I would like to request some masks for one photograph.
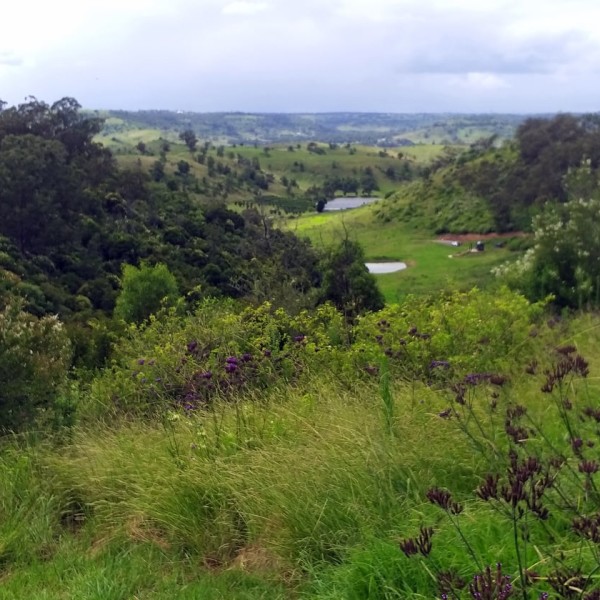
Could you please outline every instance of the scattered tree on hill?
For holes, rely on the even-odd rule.
[[[151,176],[154,181],[159,182],[163,180],[165,176],[164,161],[155,161],[152,166],[150,172]]]
[[[188,148],[190,152],[194,152],[196,148],[198,140],[196,135],[193,130],[187,129],[179,134],[179,138],[183,141]]]
[[[361,178],[361,185],[363,194],[368,195],[374,191],[379,189],[373,171],[371,167],[365,167],[363,174]]]
[[[190,170],[190,165],[187,161],[183,160],[180,160],[177,164],[178,173],[181,175],[185,175],[189,174]]]

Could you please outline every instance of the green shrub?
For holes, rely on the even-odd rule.
[[[122,289],[116,301],[115,316],[131,323],[140,323],[147,319],[150,315],[155,313],[163,306],[168,306],[174,304],[178,297],[178,287],[175,278],[164,263],[151,266],[142,262],[139,268],[128,264],[123,264],[122,283]]]
[[[373,275],[369,273],[365,263],[365,256],[362,248],[358,243],[345,238],[325,259],[323,265],[323,299],[332,302],[339,310],[350,317],[354,317],[367,311],[377,311],[384,307],[384,299]]]
[[[534,244],[519,261],[501,266],[494,272],[512,286],[523,291],[530,298],[536,300],[551,295],[559,306],[579,307],[600,305],[600,264],[598,260],[600,253],[600,199],[583,200],[579,199],[560,205],[548,205],[542,213],[535,218],[533,224],[535,232]]]
[[[265,389],[276,383],[300,382],[306,374],[326,373],[341,377],[348,385],[364,379],[378,378],[384,361],[388,362],[392,379],[440,383],[472,373],[494,370],[508,374],[520,366],[539,341],[530,335],[535,322],[542,312],[542,305],[531,305],[525,298],[505,288],[493,294],[475,290],[443,296],[434,300],[409,298],[402,304],[388,306],[378,313],[361,316],[353,326],[330,303],[293,316],[266,303],[256,308],[243,308],[230,301],[206,300],[192,314],[182,318],[174,311],[165,313],[141,326],[131,325],[127,336],[116,345],[112,368],[95,381],[91,404],[103,411],[107,408],[127,412],[163,412],[177,407],[193,410],[219,397],[233,398],[250,390]]]
[[[363,370],[378,366],[385,357],[389,360],[392,373],[410,381],[416,379],[428,382],[464,376],[469,373],[496,370],[509,371],[522,364],[523,357],[528,356],[536,342],[530,335],[533,323],[542,313],[542,305],[531,304],[523,297],[504,288],[492,293],[474,289],[469,292],[457,292],[431,300],[409,297],[402,304],[390,305],[378,313],[362,317],[354,330],[354,342],[351,353],[355,357],[357,368]]]
[[[31,422],[41,410],[51,409],[58,396],[61,385],[65,382],[70,362],[70,343],[62,325],[56,317],[37,318],[24,312],[20,301],[12,300],[0,314],[0,431],[22,428]]]

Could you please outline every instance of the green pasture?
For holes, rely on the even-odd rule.
[[[428,232],[414,230],[409,224],[401,222],[382,223],[375,218],[374,213],[378,204],[347,211],[305,215],[285,221],[285,227],[302,237],[308,237],[316,247],[327,247],[348,236],[362,245],[368,261],[403,261],[409,266],[405,271],[376,276],[378,283],[388,302],[395,302],[410,294],[427,294],[442,289],[468,289],[474,286],[483,287],[495,283],[491,268],[515,257],[513,253],[503,248],[495,248],[493,243],[486,243],[486,251],[479,253],[467,253],[462,256],[454,256],[470,249],[468,244],[455,247],[436,241],[434,235]]]
[[[444,147],[437,145],[423,145],[385,149],[372,146],[354,145],[349,148],[343,144],[331,149],[328,144],[319,144],[326,154],[318,154],[307,150],[306,145],[283,144],[273,145],[243,145],[223,146],[223,156],[218,155],[218,143],[213,142],[206,155],[236,170],[241,169],[237,163],[238,155],[250,160],[258,159],[262,170],[274,177],[268,193],[280,196],[286,196],[286,188],[281,182],[283,177],[297,182],[299,192],[312,186],[322,184],[326,176],[357,177],[367,167],[371,167],[379,188],[376,193],[382,196],[397,190],[401,182],[390,179],[383,172],[391,167],[398,171],[406,158],[412,166],[427,164],[441,154]],[[128,129],[98,136],[97,140],[113,150],[121,164],[132,166],[139,157],[146,168],[160,158],[161,138],[170,141],[170,149],[166,154],[165,172],[175,173],[178,161],[185,160],[190,164],[191,174],[200,179],[208,174],[208,166],[200,164],[194,159],[201,150],[204,141],[200,138],[197,149],[193,154],[179,141],[175,132],[167,132],[156,129]],[[142,156],[135,147],[140,141],[147,145],[146,155]],[[243,194],[232,194],[232,200],[243,200]],[[220,180],[220,175],[215,180]]]

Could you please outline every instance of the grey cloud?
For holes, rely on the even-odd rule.
[[[139,16],[118,34],[102,30],[82,44],[73,40],[71,47],[59,54],[38,58],[41,69],[5,69],[0,86],[24,97],[30,93],[48,101],[70,94],[89,107],[118,108],[164,108],[207,111],[232,110],[263,111],[530,111],[573,110],[599,103],[597,79],[590,75],[600,64],[599,42],[573,29],[555,35],[527,33],[527,28],[512,28],[516,17],[508,12],[442,10],[425,1],[377,3],[385,9],[385,19],[373,20],[341,16],[336,11],[341,2],[268,0],[171,0],[177,9],[163,16]],[[222,16],[223,7],[235,5],[240,16]],[[506,86],[480,85],[497,77]],[[469,73],[489,74],[489,79],[468,78]],[[251,15],[249,6],[265,8]]]
[[[578,54],[573,49],[589,45],[584,36],[574,33],[550,39],[545,36],[531,39],[516,43],[508,43],[500,39],[481,38],[475,35],[466,39],[448,38],[444,35],[439,42],[426,48],[413,48],[413,52],[402,62],[395,67],[400,72],[454,74],[474,72],[486,72],[500,74],[514,74],[551,73],[561,66],[577,59]]]

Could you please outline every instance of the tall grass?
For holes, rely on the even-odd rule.
[[[57,570],[66,569],[70,545],[89,547],[98,563],[122,556],[150,553],[149,561],[189,561],[220,573],[242,567],[259,572],[295,589],[313,571],[344,563],[352,551],[375,538],[391,539],[408,532],[407,509],[420,501],[424,481],[437,479],[435,472],[443,473],[439,483],[460,480],[474,482],[467,447],[463,446],[465,462],[450,461],[443,451],[422,457],[433,439],[419,435],[424,422],[437,420],[425,404],[413,410],[401,389],[395,395],[393,426],[397,436],[390,440],[388,417],[382,416],[378,385],[359,385],[351,391],[334,382],[313,381],[314,390],[282,387],[238,408],[230,403],[217,404],[208,412],[174,420],[167,429],[159,424],[133,422],[114,427],[76,428],[69,444],[25,450],[21,462],[5,461],[2,479],[16,482],[11,491],[5,489],[4,511],[14,519],[6,521],[14,550],[6,559],[17,574],[7,579],[19,588],[19,572],[39,569],[41,549],[50,544],[47,557]],[[134,578],[111,592],[105,579],[98,574],[96,596],[119,597],[159,585],[157,581]],[[433,434],[441,451],[451,430],[442,423]],[[26,493],[31,506],[21,502]]]
[[[562,419],[566,393],[575,410],[598,405],[597,365],[584,381],[568,380],[555,398],[541,392],[546,370],[562,355],[543,343],[574,343],[589,353],[598,347],[600,327],[589,315],[568,329],[559,325],[532,338],[503,330],[497,334],[511,346],[497,361],[486,344],[496,343],[492,331],[477,360],[455,339],[451,343],[457,363],[504,366],[511,380],[493,383],[489,372],[466,380],[460,372],[458,382],[477,381],[463,396],[454,379],[424,374],[416,381],[395,376],[419,365],[404,365],[396,354],[379,364],[377,376],[365,376],[347,350],[348,369],[328,369],[309,362],[301,377],[274,381],[264,387],[248,387],[237,395],[223,394],[195,411],[169,410],[155,419],[109,413],[113,419],[93,419],[93,411],[66,436],[37,439],[31,435],[3,439],[0,457],[0,523],[2,598],[325,598],[408,599],[440,597],[439,574],[448,571],[468,582],[484,566],[501,562],[519,594],[535,600],[560,568],[586,577],[584,597],[594,586],[594,546],[574,533],[573,520],[594,507],[593,479],[577,470],[582,460],[570,451],[574,438],[567,437]],[[507,480],[507,451],[516,446],[520,459],[531,455],[544,462],[558,451],[566,457],[565,468],[545,497],[552,518],[541,522],[530,512],[511,521],[502,500],[484,502],[477,493],[489,472]],[[382,327],[385,348],[401,315],[385,314],[387,323],[365,320],[354,343],[368,351],[368,339]],[[433,544],[428,556],[407,556],[401,548],[424,527],[433,527]],[[517,403],[528,409],[525,416],[511,418],[511,427],[527,426],[527,442],[512,442],[504,420]],[[432,489],[447,490],[462,509],[455,512],[427,499]],[[132,343],[131,356],[140,356],[142,338],[153,343],[158,339],[151,330]],[[415,352],[436,345],[435,335],[413,341]],[[593,441],[594,428],[574,423],[579,436]],[[537,375],[519,374],[532,359],[538,360]],[[445,304],[444,327],[452,328],[453,311]],[[525,347],[531,356],[522,355],[519,344],[534,338],[539,344]],[[593,461],[593,449],[585,447],[583,457]],[[531,584],[523,585],[525,573],[533,573]],[[431,328],[438,317],[428,308]],[[161,324],[173,343],[177,335]],[[415,336],[426,324],[416,321]],[[466,589],[453,597],[470,598]],[[126,352],[121,358],[125,370],[129,362]],[[488,317],[479,304],[478,317]]]

